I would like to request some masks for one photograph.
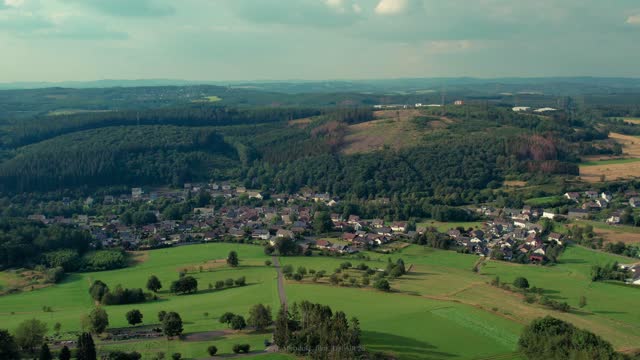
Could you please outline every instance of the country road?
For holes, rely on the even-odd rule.
[[[277,256],[272,256],[272,260],[275,268],[276,268],[278,275],[277,281],[278,283],[278,291],[281,305],[285,308],[286,311],[287,307],[287,300],[286,293],[284,287],[284,278],[280,264]]]

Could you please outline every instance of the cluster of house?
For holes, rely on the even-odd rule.
[[[483,224],[482,229],[471,229],[464,231],[453,229],[448,231],[448,235],[455,240],[457,245],[465,249],[469,252],[484,256],[509,260],[525,255],[530,263],[543,263],[546,259],[547,247],[552,244],[562,245],[563,239],[562,234],[551,233],[543,238],[543,229],[541,225],[514,219],[501,218],[489,221]]]
[[[571,219],[584,219],[604,209],[610,208],[615,196],[609,192],[599,192],[590,190],[581,193],[577,192],[568,192],[564,194],[565,198],[576,203],[580,207],[569,209],[568,216]],[[640,198],[636,191],[631,190],[625,192],[619,204],[627,204],[633,208],[640,207]],[[621,224],[621,210],[613,210],[606,218],[607,224]]]
[[[383,219],[374,219],[369,221],[360,219],[358,215],[352,215],[345,219],[339,214],[334,213],[330,216],[335,229],[343,231],[340,243],[332,243],[331,241],[324,239],[317,240],[315,245],[317,249],[322,249],[340,253],[354,253],[361,249],[368,249],[373,248],[398,240],[407,239],[416,235],[416,231],[408,231],[407,222],[394,222],[388,226]]]

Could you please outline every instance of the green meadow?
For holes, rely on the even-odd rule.
[[[392,292],[386,293],[367,287],[330,286],[325,278],[314,284],[308,276],[302,281],[289,280],[284,283],[289,303],[304,300],[330,305],[334,311],[343,311],[360,319],[363,344],[370,350],[391,353],[401,359],[518,359],[517,342],[521,329],[534,318],[550,315],[566,320],[597,333],[621,349],[637,348],[640,338],[640,312],[636,305],[640,289],[604,282],[590,282],[590,266],[614,261],[629,262],[633,260],[575,246],[569,247],[555,266],[523,265],[487,260],[476,274],[470,270],[480,259],[476,256],[412,245],[388,255],[363,251],[361,258],[320,256],[280,258],[282,265],[325,271],[330,274],[347,260],[355,267],[362,262],[375,269],[385,268],[387,263],[402,258],[411,272],[391,282]],[[114,288],[118,283],[126,287],[144,287],[150,274],[158,276],[163,284],[159,300],[137,305],[107,306],[111,328],[127,327],[124,313],[136,307],[143,312],[145,325],[156,325],[158,311],[176,311],[182,315],[186,335],[218,331],[201,338],[169,341],[163,338],[130,342],[100,342],[100,350],[137,350],[147,359],[159,352],[171,353],[179,352],[187,359],[207,358],[206,349],[211,343],[217,346],[220,354],[230,354],[233,344],[248,342],[256,359],[274,360],[291,359],[288,355],[264,353],[264,340],[270,338],[270,333],[238,332],[230,331],[216,320],[223,313],[229,311],[247,316],[249,307],[257,303],[269,304],[275,311],[279,306],[276,270],[263,264],[268,258],[259,246],[216,243],[150,251],[136,257],[138,262],[134,267],[108,272],[72,274],[63,282],[54,286],[0,297],[0,320],[3,328],[13,329],[23,320],[34,318],[46,321],[51,329],[56,322],[61,322],[63,333],[80,331],[80,318],[94,306],[88,292],[89,284],[98,278]],[[533,286],[543,288],[545,295],[555,300],[568,302],[574,309],[567,314],[524,302],[521,294],[500,289],[489,284],[498,275],[502,282],[510,283],[518,276],[525,276]],[[200,292],[193,295],[175,296],[166,290],[184,269],[198,279]],[[208,283],[241,276],[247,277],[248,286],[215,291],[208,289]],[[238,252],[241,262],[239,268],[230,268],[223,261],[231,249]],[[351,268],[342,272],[360,280],[363,272]],[[580,295],[587,297],[587,307],[578,308]],[[51,306],[54,312],[44,312],[42,306]],[[72,332],[65,337],[74,338]]]
[[[608,165],[623,164],[632,163],[640,161],[640,158],[626,158],[624,159],[616,159],[606,160],[592,161],[588,161],[580,163],[581,166],[589,166]]]

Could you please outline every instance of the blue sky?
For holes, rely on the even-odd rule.
[[[640,76],[640,0],[0,0],[0,82],[165,78],[199,80],[340,79],[459,76],[491,77],[512,76]]]

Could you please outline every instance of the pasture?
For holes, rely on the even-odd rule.
[[[369,252],[347,257],[312,256],[308,257],[281,257],[282,265],[327,271],[327,276],[314,284],[309,275],[302,281],[289,280],[284,283],[289,303],[304,300],[330,305],[334,311],[344,311],[360,320],[364,345],[370,350],[391,353],[402,359],[490,359],[517,359],[516,345],[520,330],[534,318],[550,315],[566,320],[597,333],[622,350],[637,348],[640,341],[640,312],[635,305],[640,289],[604,282],[592,283],[590,279],[591,265],[616,261],[629,263],[633,260],[580,247],[569,247],[555,266],[523,265],[487,260],[477,273],[470,271],[478,260],[477,256],[410,245],[389,255]],[[222,313],[229,311],[247,316],[249,307],[259,302],[269,305],[275,310],[279,308],[275,269],[263,265],[268,258],[259,246],[218,243],[155,250],[139,255],[137,265],[126,269],[96,273],[72,274],[62,283],[54,286],[0,297],[0,320],[5,328],[14,329],[21,321],[35,317],[48,323],[50,329],[59,321],[67,338],[74,338],[73,332],[80,331],[80,318],[94,306],[87,290],[93,280],[100,279],[113,288],[118,284],[128,287],[144,287],[150,274],[158,276],[163,284],[159,300],[137,305],[106,306],[111,328],[127,328],[124,313],[135,308],[144,313],[144,325],[157,326],[157,313],[162,310],[179,312],[183,319],[186,339],[169,341],[163,338],[142,341],[98,343],[102,350],[136,350],[148,358],[160,352],[181,352],[186,359],[206,358],[206,347],[212,344],[217,346],[220,354],[229,354],[234,343],[249,343],[256,359],[274,360],[289,359],[286,355],[264,353],[264,340],[270,338],[271,334],[229,330],[217,320]],[[342,287],[330,285],[327,277],[348,260],[355,267],[362,262],[374,269],[384,269],[389,260],[394,261],[401,257],[411,272],[391,282],[392,292],[384,293],[367,286]],[[507,284],[519,276],[525,276],[532,285],[544,289],[544,295],[556,300],[568,302],[574,309],[565,314],[536,304],[525,304],[522,294],[501,289],[489,284],[497,276]],[[198,280],[200,292],[193,295],[175,296],[166,290],[184,269]],[[208,283],[246,275],[248,286],[219,290],[208,290]],[[232,249],[239,253],[241,267],[231,269],[222,261]],[[342,271],[359,280],[364,273],[355,269]],[[585,308],[577,307],[581,296],[588,298]],[[473,226],[468,223],[448,224],[447,228],[458,226]],[[44,312],[42,306],[51,306],[54,312]],[[462,338],[468,346],[458,346]]]
[[[279,306],[275,270],[263,264],[268,258],[259,246],[227,244],[205,244],[149,251],[145,260],[132,267],[119,270],[95,273],[72,274],[61,283],[47,288],[0,297],[0,322],[3,328],[13,329],[25,319],[37,318],[47,323],[51,333],[55,323],[59,322],[68,338],[74,338],[73,333],[81,330],[81,317],[95,306],[87,291],[94,280],[101,280],[113,288],[119,284],[129,288],[140,287],[144,289],[149,275],[157,275],[164,286],[159,293],[159,300],[129,305],[105,306],[109,318],[110,328],[128,327],[124,314],[131,309],[139,309],[144,315],[144,325],[158,324],[157,313],[162,310],[179,312],[183,320],[185,334],[200,332],[227,331],[227,327],[216,320],[227,310],[247,317],[249,308],[254,304],[262,303],[275,309]],[[169,293],[168,289],[172,281],[178,279],[178,273],[185,269],[198,280],[198,294],[177,296]],[[242,333],[225,335],[228,339],[222,349],[230,350],[231,342],[237,338],[252,344],[255,350],[264,350],[263,340],[270,336],[260,335],[255,336]],[[210,290],[208,285],[229,278],[235,279],[241,276],[246,276],[247,286],[218,290]],[[241,267],[231,269],[223,263],[207,271],[207,264],[214,260],[225,259],[230,250],[238,251]],[[129,349],[145,348],[150,345],[143,342],[125,345]],[[194,347],[183,343],[171,346],[189,347],[196,351],[204,352],[206,348]],[[43,312],[43,306],[52,306],[52,312]],[[198,270],[203,265],[203,272]]]

